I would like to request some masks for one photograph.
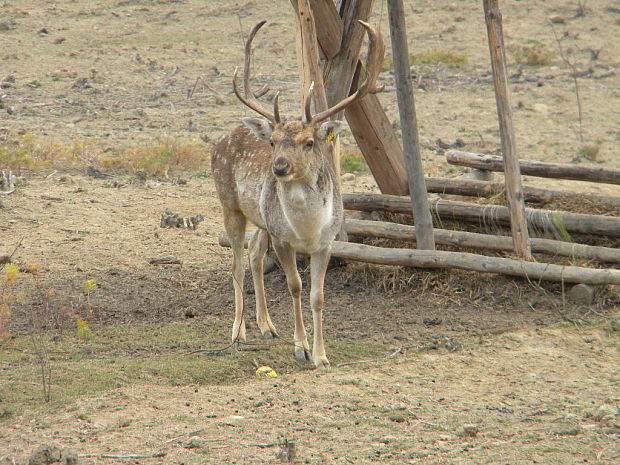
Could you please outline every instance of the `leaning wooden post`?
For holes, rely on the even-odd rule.
[[[418,249],[435,250],[432,219],[427,199],[427,194],[422,163],[420,153],[416,114],[410,70],[403,4],[402,0],[388,0],[388,9],[397,94],[402,133],[403,145],[408,175],[408,181],[418,241]]]
[[[297,0],[297,22],[299,30],[298,39],[298,61],[301,67],[300,73],[302,77],[302,107],[308,95],[310,83],[314,83],[312,96],[316,112],[327,110],[328,105],[320,60],[319,43],[317,39],[315,20],[310,4],[310,0]],[[341,181],[339,139],[329,145],[328,150],[331,156],[336,177],[336,182],[340,186]],[[348,237],[343,223],[339,236],[339,240],[346,241]]]
[[[512,118],[510,96],[507,77],[505,49],[503,38],[502,17],[498,4],[498,0],[483,0],[492,68],[493,74],[501,140],[505,171],[506,194],[510,208],[511,228],[515,251],[524,260],[533,260],[528,233],[518,157],[516,149],[515,136]]]

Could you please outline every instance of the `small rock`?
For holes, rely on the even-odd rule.
[[[569,424],[561,424],[552,429],[551,432],[553,434],[563,436],[575,436],[581,433],[583,429],[579,425]]]
[[[463,426],[457,433],[458,436],[463,437],[476,437],[479,431],[479,427],[476,425],[468,424],[470,425],[463,425]]]
[[[537,113],[543,114],[544,115],[548,115],[550,111],[549,107],[545,104],[541,103],[534,103],[536,104],[532,105],[532,110]]]
[[[54,44],[59,44],[63,43],[66,39],[65,37],[59,37],[54,40]]]
[[[352,173],[344,173],[341,178],[343,182],[351,182],[355,180],[356,178],[356,176]]]
[[[428,326],[436,326],[441,324],[442,323],[442,319],[440,318],[423,318],[422,321],[423,325]]]
[[[51,465],[55,464],[66,465],[76,465],[78,462],[77,454],[71,450],[63,448],[50,444],[42,444],[33,452],[28,461],[28,465]]]
[[[154,265],[160,265],[179,264],[183,264],[182,260],[174,256],[163,256],[165,257],[153,258],[148,259],[148,263]]]
[[[43,35],[47,34],[50,32],[46,29],[48,28],[42,27],[44,28],[39,29],[38,34]]]
[[[568,294],[569,299],[576,304],[589,306],[594,302],[595,294],[596,293],[594,288],[588,285],[584,284],[577,284],[571,288]]]
[[[188,449],[201,448],[205,446],[206,445],[206,441],[198,437],[192,437],[183,443],[183,447]]]
[[[565,19],[564,17],[555,15],[556,16],[551,16],[547,19],[552,23],[557,24],[563,24],[565,23]]]

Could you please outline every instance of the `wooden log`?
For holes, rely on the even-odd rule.
[[[348,107],[345,111],[345,116],[354,137],[382,193],[397,195],[408,195],[408,186],[403,151],[399,140],[376,94],[368,94],[360,101]],[[341,41],[333,34],[326,34],[324,30],[317,25],[317,37],[324,50],[327,41],[337,42],[336,46],[340,49]],[[343,25],[343,20],[335,9],[329,8],[321,9],[321,14],[330,14],[331,18]],[[365,71],[358,66],[359,62],[354,66],[359,68],[358,81],[364,79]],[[347,49],[339,53],[349,53],[355,51]],[[312,7],[314,11],[318,10],[313,1]],[[354,85],[349,91],[355,91]],[[298,0],[290,0],[294,3]],[[355,3],[367,0],[359,0]]]
[[[335,5],[332,0],[313,0],[311,5],[313,15],[315,20],[318,42],[320,46],[322,56],[328,59],[330,59],[337,55],[340,50],[340,46],[343,34],[343,24],[339,19],[338,12]],[[291,0],[291,3],[298,14],[298,5],[297,0]]]
[[[483,0],[494,83],[505,174],[506,192],[510,213],[510,224],[515,251],[520,257],[526,260],[532,260],[525,211],[514,128],[512,118],[511,104],[506,65],[505,49],[503,36],[502,17],[497,0]]]
[[[530,238],[532,252],[556,256],[565,256],[574,259],[596,260],[601,262],[614,263],[620,263],[620,249],[592,246],[538,238]],[[434,239],[437,244],[459,247],[498,251],[513,251],[513,244],[510,237],[434,228]],[[352,236],[363,237],[373,237],[414,242],[416,241],[416,227],[388,222],[360,220],[348,218],[346,222],[347,233]]]
[[[331,255],[340,258],[376,264],[428,268],[454,268],[484,272],[497,273],[521,277],[531,280],[544,280],[560,282],[581,283],[595,285],[620,284],[620,271],[609,269],[597,269],[532,262],[467,253],[430,250],[383,248],[366,245],[333,241]],[[219,237],[220,245],[229,247],[230,243],[223,232]]]
[[[592,166],[584,166],[569,164],[553,163],[549,163],[537,161],[530,161],[520,160],[520,167],[522,175],[528,175],[547,178],[555,178],[604,183],[613,184],[620,184],[620,170],[616,169]],[[483,155],[455,150],[451,150],[446,153],[447,162],[451,164],[470,167],[483,170],[504,172],[503,162],[500,156]]]
[[[408,176],[408,182],[414,219],[418,232],[418,249],[431,250],[435,249],[433,230],[433,223],[427,200],[428,195],[426,190],[423,165],[421,159],[418,130],[409,59],[404,9],[402,0],[388,0],[388,10],[397,95],[402,132],[403,146]]]
[[[429,177],[425,179],[428,192],[443,194],[482,197],[487,198],[496,196],[505,192],[505,186],[503,183],[488,181],[482,181],[463,179]],[[620,197],[578,193],[569,191],[546,189],[523,186],[524,201],[534,203],[544,203],[556,201],[583,201],[615,207],[620,207]]]
[[[529,225],[543,231],[553,231],[554,227],[562,232],[569,232],[620,237],[620,218],[612,216],[591,215],[527,208],[526,213]],[[495,205],[480,205],[463,202],[444,200],[431,201],[431,211],[442,220],[461,220],[477,223],[481,225],[494,224],[510,224],[510,215],[507,207]],[[343,194],[343,203],[345,208],[352,210],[371,211],[380,210],[411,215],[408,198],[377,194]]]
[[[364,29],[356,20],[368,21],[372,10],[373,0],[358,0],[346,2],[343,8],[342,19],[339,23],[343,29],[339,52],[324,63],[324,77],[328,104],[332,105],[349,95],[355,72],[358,65],[361,48],[365,33]],[[323,16],[327,16],[333,11],[314,3],[312,7],[316,17],[319,10]],[[317,36],[321,36],[317,23]],[[341,119],[342,114],[337,117]],[[334,4],[330,1],[333,8]]]

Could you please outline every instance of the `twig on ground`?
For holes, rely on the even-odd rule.
[[[380,362],[381,361],[388,360],[402,353],[408,349],[416,347],[411,345],[403,345],[390,354],[384,357],[374,359],[362,360],[348,362],[344,362],[336,365],[337,368],[353,365],[368,363]]]
[[[135,454],[125,455],[119,455],[97,454],[81,454],[77,457],[84,458],[92,458],[90,457],[105,459],[141,459],[156,458],[163,457],[167,455],[165,452],[159,452],[154,454],[146,455]]]

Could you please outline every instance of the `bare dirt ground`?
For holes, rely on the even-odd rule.
[[[40,405],[37,359],[28,345],[30,300],[14,302],[10,328],[15,338],[0,345],[0,454],[22,463],[40,443],[53,443],[76,450],[82,463],[268,463],[280,460],[284,438],[294,442],[297,463],[544,464],[611,464],[620,460],[618,290],[603,288],[592,306],[580,306],[568,300],[564,286],[467,272],[411,270],[349,264],[332,267],[327,278],[325,324],[328,354],[334,365],[372,359],[319,374],[295,362],[286,343],[293,331],[285,277],[277,270],[266,277],[271,314],[284,342],[257,352],[231,353],[221,357],[186,353],[203,347],[226,347],[232,318],[233,292],[229,272],[230,253],[216,242],[222,227],[220,209],[208,171],[169,173],[188,181],[182,185],[154,175],[143,181],[106,163],[101,154],[153,145],[169,137],[193,145],[208,159],[210,141],[233,128],[247,112],[231,94],[231,72],[242,60],[242,34],[261,18],[270,21],[256,41],[256,79],[282,91],[283,103],[291,114],[299,109],[293,20],[289,2],[145,1],[90,2],[82,0],[17,2],[0,2],[0,81],[0,136],[7,145],[28,138],[33,145],[79,152],[69,166],[19,172],[22,182],[16,193],[0,198],[0,255],[9,254],[22,238],[13,260],[20,265],[41,264],[40,280],[63,305],[63,319],[87,318],[95,336],[91,342],[77,341],[67,329],[50,339],[56,377],[50,404]],[[522,158],[619,167],[620,78],[607,72],[620,66],[620,2],[588,1],[584,16],[576,16],[577,2],[551,1],[503,2],[517,140]],[[459,171],[444,162],[442,147],[461,139],[465,150],[494,153],[498,147],[498,134],[481,2],[424,1],[406,4],[411,52],[450,51],[467,57],[461,64],[430,63],[416,66],[416,99],[425,167],[429,175],[454,176]],[[197,230],[159,228],[159,219],[166,207],[186,217],[200,213],[207,217]],[[526,179],[529,184],[620,196],[619,187]],[[578,79],[583,116],[580,130],[573,78],[559,54],[549,16],[569,58],[584,75]],[[387,88],[380,98],[392,120],[398,120],[392,74],[387,70],[380,76]],[[514,61],[534,47],[551,58],[533,66]],[[350,192],[376,190],[368,174],[343,185]],[[386,5],[377,1],[371,20],[388,34]],[[255,378],[253,360],[276,368],[279,378]],[[115,175],[110,179],[96,179],[82,173],[89,164]],[[89,278],[97,281],[87,313],[82,288]],[[155,266],[148,259],[173,255],[184,264]],[[344,138],[344,153],[357,151],[351,135]],[[34,292],[29,278],[18,285],[25,294]],[[260,343],[255,325],[249,322],[249,337]],[[594,156],[579,150],[587,144],[598,147]]]

